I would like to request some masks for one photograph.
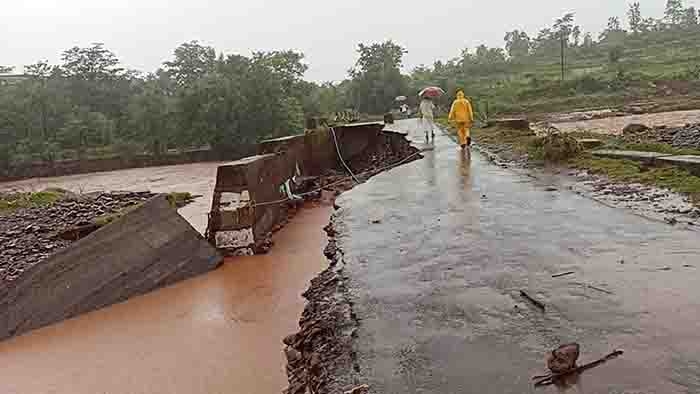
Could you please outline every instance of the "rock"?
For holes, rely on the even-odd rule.
[[[344,394],[368,394],[369,392],[370,387],[369,386],[365,384],[354,388],[350,390],[345,392]]]
[[[289,335],[283,339],[283,343],[288,346],[291,347],[295,346],[297,342],[297,334],[292,334],[290,335]]]
[[[571,344],[563,345],[551,352],[547,358],[547,367],[554,373],[560,373],[568,371],[576,367],[576,363],[580,353],[580,346],[576,342]]]
[[[640,133],[643,132],[650,130],[650,128],[644,124],[632,123],[630,124],[629,124],[623,128],[623,135],[634,134]]]
[[[294,364],[300,360],[301,360],[302,356],[300,352],[289,346],[285,348],[285,353],[287,360],[289,364]]]

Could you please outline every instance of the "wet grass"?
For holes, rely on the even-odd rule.
[[[49,206],[62,199],[67,195],[66,191],[58,189],[47,189],[39,192],[25,192],[0,194],[0,212],[10,212],[18,209],[25,208],[44,207]]]
[[[111,223],[131,212],[141,207],[144,203],[140,203],[124,208],[117,212],[100,216],[91,221],[96,225],[101,227]]]
[[[172,192],[167,195],[167,200],[169,201],[170,205],[176,208],[180,208],[185,206],[194,201],[195,197],[191,193],[187,192]]]

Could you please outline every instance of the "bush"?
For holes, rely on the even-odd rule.
[[[528,148],[529,157],[534,160],[556,163],[566,161],[579,155],[583,149],[577,140],[573,137],[569,135],[560,133],[556,131],[549,131],[546,136],[535,138],[530,144]]]

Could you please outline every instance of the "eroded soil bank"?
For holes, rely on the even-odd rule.
[[[266,255],[230,259],[218,270],[186,282],[4,342],[0,346],[0,392],[9,394],[40,393],[90,394],[95,393],[229,393],[233,392],[266,394],[280,392],[286,385],[285,362],[281,344],[282,339],[297,328],[298,319],[304,307],[304,300],[300,295],[308,286],[309,281],[328,265],[322,252],[327,240],[323,228],[328,222],[332,206],[307,203],[284,229],[275,234],[275,247]]]

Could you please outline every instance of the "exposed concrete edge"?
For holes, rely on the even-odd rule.
[[[49,257],[46,261],[34,266],[15,281],[0,287],[0,340],[17,335],[99,309],[209,271],[219,266],[223,259],[187,221],[178,214],[175,208],[171,207],[164,194],[152,198],[136,209]]]
[[[591,153],[597,157],[630,160],[644,163],[652,166],[658,159],[673,155],[654,152],[635,151],[623,150],[596,150]]]
[[[685,169],[695,176],[700,176],[700,156],[692,155],[679,155],[677,156],[667,156],[658,158],[658,162],[662,164],[674,165]]]
[[[591,152],[594,156],[598,157],[629,160],[642,163],[646,165],[653,166],[671,165],[683,168],[695,175],[700,177],[700,156],[694,155],[676,155],[654,152],[615,150],[598,150]]]

